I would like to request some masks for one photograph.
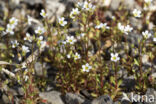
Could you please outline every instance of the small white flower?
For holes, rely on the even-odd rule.
[[[24,37],[24,40],[26,40],[30,42],[32,42],[33,38],[29,33],[26,33],[26,37]]]
[[[128,25],[126,26],[121,25],[121,23],[118,23],[118,29],[122,32],[126,34],[126,35],[134,29]]]
[[[156,38],[153,38],[153,41],[156,42]]]
[[[22,68],[27,68],[25,62],[23,65],[22,63]]]
[[[63,40],[60,40],[57,42],[59,46],[64,47],[65,46],[67,42]]]
[[[46,41],[41,41],[40,44],[46,44],[46,47],[49,47],[49,44],[48,46]],[[42,46],[41,48],[43,48]]]
[[[75,19],[75,17],[71,12],[70,14],[70,18]]]
[[[62,44],[65,45],[66,45],[67,42],[66,41],[62,41]]]
[[[68,59],[72,57],[71,56],[69,53],[67,56]]]
[[[100,29],[100,28],[109,29],[111,27],[107,26],[107,23],[100,23],[99,25],[95,26],[95,28]]]
[[[31,25],[33,20],[28,14],[27,19],[28,25]]]
[[[83,5],[83,9],[89,10],[90,6],[88,5],[90,5],[86,0]]]
[[[13,40],[15,41],[11,41],[12,47],[13,48],[17,47],[19,44],[17,41],[18,40]]]
[[[70,16],[73,20],[75,17],[74,16],[79,14],[81,12],[77,9],[79,8],[73,8],[70,14]]]
[[[141,17],[141,11],[136,9],[134,9],[133,12],[134,17],[139,17],[137,18]]]
[[[28,81],[29,77],[30,76],[24,75],[24,78],[25,82]]]
[[[150,34],[148,30],[144,31],[146,32],[142,32],[143,37],[146,39],[150,38],[151,36],[151,32]]]
[[[115,20],[115,16],[110,17],[114,20]]]
[[[83,6],[83,2],[78,2],[77,5],[78,7],[82,8]]]
[[[87,34],[84,33],[81,33],[80,36],[83,37]]]
[[[67,36],[67,38],[66,42],[72,44],[74,44],[76,42],[76,38],[75,40],[74,36]]]
[[[58,20],[60,25],[63,26],[65,26],[67,24],[67,20],[66,22],[64,17],[60,17],[62,18],[58,18],[60,19]]]
[[[122,24],[121,26],[121,23],[118,23],[118,29],[122,32],[124,32],[125,28]]]
[[[72,10],[72,14],[75,15],[79,14],[81,12],[77,9],[79,8],[73,8]]]
[[[19,62],[20,61],[22,61],[22,58],[20,54],[18,57]]]
[[[43,36],[39,36],[38,38],[38,42],[41,46],[41,44],[46,44],[46,41],[42,40],[45,38]]]
[[[13,17],[9,20],[9,24],[12,25],[16,26],[18,23],[18,19],[17,19],[14,17]]]
[[[86,0],[83,4],[82,9],[84,10],[91,11],[95,10],[96,7],[90,3],[89,4]]]
[[[76,60],[81,58],[80,54],[76,53],[74,56],[75,61]]]
[[[111,61],[118,62],[116,61],[120,60],[120,56],[119,58],[118,53],[113,54],[115,53],[111,53]]]
[[[40,14],[43,18],[47,17],[47,12],[46,14],[45,10],[42,9],[40,13]]]
[[[93,5],[92,4],[87,2],[86,0],[83,5],[83,9],[88,11],[92,9]]]
[[[89,72],[90,70],[91,68],[92,70],[92,65],[91,67],[88,63],[84,65],[82,65],[82,70],[85,72]]]
[[[24,45],[22,46],[22,50],[25,54],[26,53],[30,52],[29,47],[28,47]]]
[[[14,25],[7,24],[7,26],[6,33],[10,33],[12,36],[14,33],[13,28],[14,30]]]
[[[39,38],[39,41],[41,41],[43,40],[43,36],[39,36],[38,40]]]
[[[127,32],[130,32],[134,29],[128,25],[127,25],[124,30],[124,33],[127,34],[129,33]]]
[[[126,33],[127,32],[130,32],[134,29],[129,25],[128,24],[125,28]]]
[[[38,27],[36,31],[35,29],[35,33],[40,35],[46,32],[46,30],[44,28]]]

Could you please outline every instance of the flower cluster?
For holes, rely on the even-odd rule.
[[[136,9],[134,9],[133,12],[134,17],[136,17],[140,18],[141,16],[141,11]]]
[[[95,10],[96,7],[93,5],[92,4],[92,3],[86,1],[84,2],[78,2],[78,7],[82,8],[82,9],[87,11],[91,11]]]
[[[24,54],[30,52],[29,47],[28,47],[24,45],[22,47],[22,51]]]
[[[48,15],[43,8],[40,13],[40,15],[44,18],[46,18]]]
[[[67,24],[67,20],[66,22],[64,17],[60,17],[58,20],[59,24],[62,26],[68,25]]]
[[[28,25],[31,25],[33,20],[28,14],[27,19]]]
[[[148,30],[147,30],[143,32],[142,33],[143,37],[146,39],[150,38],[151,36],[151,32],[150,34]]]
[[[77,60],[81,58],[80,54],[79,54],[76,52],[73,56],[75,61],[76,60]],[[67,54],[67,58],[71,58],[72,55],[71,54]]]
[[[122,32],[126,34],[126,35],[134,29],[129,25],[125,26],[120,23],[118,23],[118,29]]]
[[[33,38],[29,33],[26,33],[26,37],[24,37],[24,40],[26,40],[30,42],[32,42]]]
[[[6,34],[7,33],[8,33],[12,35],[14,34],[14,31],[13,31],[17,25],[18,24],[18,20],[14,17],[13,17],[9,20],[9,24],[7,24]]]
[[[108,24],[106,23],[101,23],[98,25],[94,27],[97,29],[110,29],[110,27],[106,25]]]
[[[68,43],[72,45],[77,41],[74,37],[75,36],[67,36],[66,41],[66,43]]]
[[[45,33],[46,32],[45,28],[38,27],[35,31],[35,33],[40,35]]]
[[[92,66],[91,66],[87,63],[84,65],[82,65],[82,71],[85,72],[89,72],[92,68]]]
[[[38,40],[39,45],[43,44],[47,41],[44,41],[44,37],[43,36],[39,36],[37,40]]]
[[[112,61],[116,62],[120,60],[120,56],[119,58],[118,53],[111,53],[111,61]]]
[[[73,8],[70,14],[70,18],[74,19],[76,15],[77,15],[81,12],[77,9],[79,8]]]
[[[15,48],[20,44],[16,41],[18,40],[13,40],[15,41],[11,41],[12,47],[13,48]]]
[[[74,56],[75,61],[76,60],[81,58],[80,54],[79,54],[76,52]]]

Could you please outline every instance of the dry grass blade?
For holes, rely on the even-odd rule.
[[[14,73],[11,72],[6,69],[2,68],[2,71],[8,75],[13,78],[16,78]]]
[[[0,65],[10,65],[10,63],[4,61],[0,61]]]

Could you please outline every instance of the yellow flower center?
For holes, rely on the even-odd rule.
[[[63,21],[61,19],[60,24],[63,24]]]
[[[14,24],[16,22],[14,21],[10,21],[10,24]]]
[[[90,68],[87,66],[86,65],[85,70],[88,70]]]
[[[42,13],[43,16],[46,16],[46,13]]]
[[[113,57],[113,60],[116,60],[116,57]]]
[[[10,28],[8,28],[8,31],[12,31],[12,29]]]
[[[38,34],[39,32],[41,35],[42,31],[43,30],[38,30]]]
[[[69,42],[72,42],[71,38],[70,40],[69,38]]]
[[[89,8],[89,5],[87,4],[86,3],[85,8]]]

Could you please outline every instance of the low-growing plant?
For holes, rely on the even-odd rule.
[[[126,11],[122,4],[110,19],[111,20],[107,20],[103,13],[109,8],[102,8],[95,5],[89,0],[82,2],[78,2],[68,15],[60,17],[56,17],[56,23],[54,26],[49,19],[46,10],[42,9],[40,14],[42,17],[42,21],[43,27],[38,26],[35,30],[33,34],[28,33],[24,33],[25,26],[23,23],[23,21],[27,23],[27,25],[31,25],[33,20],[29,15],[26,20],[19,20],[14,17],[10,17],[7,14],[4,18],[4,22],[7,24],[3,27],[0,27],[1,34],[0,55],[0,59],[8,63],[4,65],[0,63],[0,71],[4,72],[15,79],[11,79],[11,81],[14,81],[21,85],[24,92],[21,102],[23,104],[35,104],[40,101],[43,101],[39,97],[39,90],[43,91],[49,79],[45,77],[47,73],[44,69],[42,78],[38,77],[35,77],[35,71],[34,66],[37,61],[50,63],[53,67],[57,69],[56,82],[56,86],[64,93],[69,92],[80,93],[81,90],[86,90],[90,92],[92,96],[97,97],[104,94],[108,94],[114,100],[122,95],[124,88],[120,87],[123,83],[123,75],[119,72],[123,70],[127,71],[127,76],[133,76],[136,82],[134,91],[144,94],[149,86],[155,87],[154,79],[149,79],[149,75],[150,75],[154,67],[152,66],[145,70],[143,63],[143,55],[149,56],[149,60],[151,61],[156,57],[154,53],[156,49],[155,45],[155,41],[156,33],[153,37],[151,32],[147,30],[143,31],[137,28],[130,26],[130,21],[127,20],[131,15],[134,18],[141,19],[145,22],[142,23],[148,24],[150,20],[146,20],[145,16],[147,15],[148,11],[142,11],[135,9],[133,11],[129,12]],[[137,39],[138,46],[134,44],[129,42],[128,38],[134,29],[138,33],[142,33],[141,38]],[[15,55],[21,63],[17,64],[12,60]],[[3,86],[8,84],[8,80],[0,83]],[[146,8],[149,6],[149,2],[143,4]],[[76,28],[69,28],[74,24],[72,23],[76,23]],[[136,51],[134,53],[130,53],[130,49],[134,49]],[[14,71],[12,66],[16,66],[15,70],[15,74],[10,72]],[[124,43],[123,49],[117,48]],[[32,45],[28,46],[24,43],[27,42]],[[13,98],[13,95],[10,95],[10,102]],[[43,53],[45,46],[47,51]],[[137,57],[132,54],[138,53]],[[155,31],[154,27],[151,31]],[[152,42],[150,39],[151,37],[153,38]],[[36,52],[35,48],[39,48]],[[28,58],[28,56],[31,52],[31,54]],[[123,56],[122,51],[124,54]]]

